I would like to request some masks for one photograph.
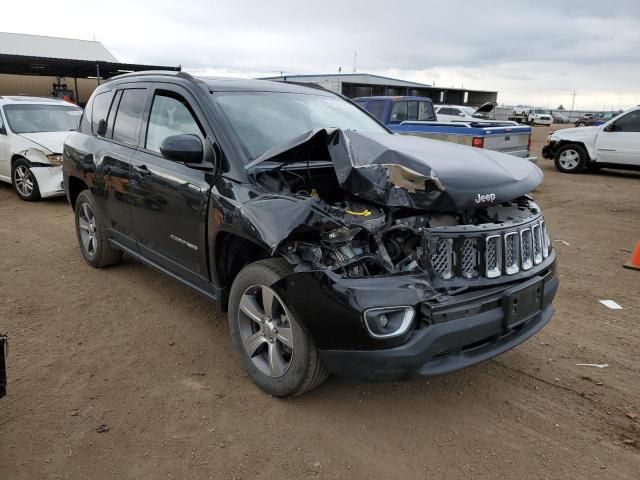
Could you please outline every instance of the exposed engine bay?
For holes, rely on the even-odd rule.
[[[301,162],[264,171],[257,175],[257,182],[267,191],[302,199],[314,199],[331,221],[317,222],[307,228],[298,228],[280,247],[280,252],[301,268],[314,269],[330,269],[346,277],[360,277],[417,271],[430,272],[432,255],[437,248],[437,234],[442,231],[479,232],[528,222],[540,215],[540,211],[536,204],[526,195],[499,204],[462,211],[432,213],[413,208],[386,206],[362,199],[340,187],[332,167],[325,164],[312,164]]]

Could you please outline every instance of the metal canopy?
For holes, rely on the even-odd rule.
[[[181,67],[133,64],[112,62],[68,59],[4,54],[0,54],[0,74],[30,75],[77,78],[96,78],[107,79],[123,73],[148,70],[181,71]]]

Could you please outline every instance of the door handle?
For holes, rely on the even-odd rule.
[[[148,176],[152,174],[152,173],[148,168],[146,165],[138,165],[140,166],[135,166],[134,169],[140,176]]]

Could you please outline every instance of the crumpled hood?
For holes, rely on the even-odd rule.
[[[58,132],[45,132],[23,133],[18,135],[30,141],[35,143],[40,147],[42,147],[48,150],[52,153],[57,153],[59,154],[63,152],[63,146],[65,139],[73,132],[69,131],[62,131]]]
[[[260,163],[278,157],[278,161],[304,161],[308,159],[331,159],[340,185],[345,190],[361,198],[389,207],[406,207],[432,211],[459,211],[511,200],[528,193],[539,185],[543,177],[541,170],[526,159],[487,150],[463,146],[447,142],[405,135],[361,133],[336,129],[322,129],[304,135],[284,145],[271,150],[249,164],[246,169],[251,170]]]

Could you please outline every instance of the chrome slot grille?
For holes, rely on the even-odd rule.
[[[454,236],[448,237],[441,231],[432,237],[429,255],[431,265],[437,277],[446,280],[456,277],[461,277],[470,279],[478,277],[495,278],[505,275],[514,275],[519,272],[529,270],[535,265],[539,265],[549,256],[551,247],[544,220],[522,226],[509,228],[486,236],[481,236],[477,232],[471,235],[464,233]]]
[[[515,274],[520,270],[519,263],[519,240],[517,232],[510,232],[504,235],[505,251],[505,273],[509,275]]]
[[[448,279],[452,277],[452,239],[439,239],[436,243],[435,249],[431,255],[431,263],[434,270],[438,276],[444,279]]]
[[[501,244],[502,238],[500,234],[486,237],[485,251],[486,271],[486,276],[489,278],[494,278],[501,275],[501,263],[502,251]]]
[[[531,228],[533,239],[533,260],[535,265],[540,264],[543,259],[543,242],[541,233],[541,229],[540,225],[535,225]]]
[[[533,251],[532,236],[531,229],[527,228],[520,232],[521,243],[522,261],[522,269],[526,270],[530,269],[533,265]]]
[[[463,277],[472,278],[478,275],[479,257],[479,252],[476,239],[469,238],[464,240],[462,250],[462,260],[461,264]]]

